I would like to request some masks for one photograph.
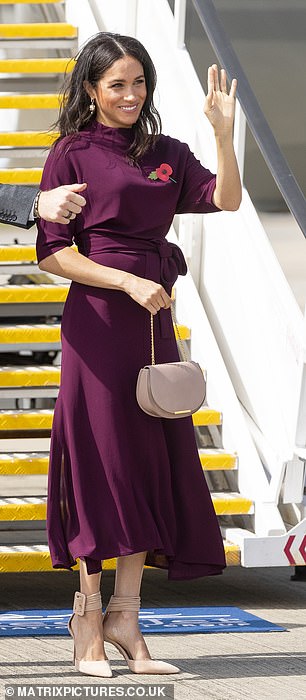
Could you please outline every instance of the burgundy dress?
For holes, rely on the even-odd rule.
[[[124,292],[72,282],[64,308],[61,328],[62,350],[61,384],[55,408],[51,440],[48,486],[47,533],[53,567],[71,569],[78,557],[84,559],[89,574],[101,571],[101,560],[147,550],[146,565],[168,569],[168,579],[190,579],[221,572],[225,565],[223,544],[217,520],[199,459],[191,417],[173,420],[155,418],[144,413],[137,404],[135,390],[139,369],[150,362],[150,313]],[[131,165],[126,156],[133,134],[132,129],[106,127],[94,120],[90,126],[82,130],[72,142],[66,136],[50,154],[45,165],[41,187],[44,191],[64,183],[87,182],[86,205],[80,215],[68,225],[51,224],[40,220],[38,225],[37,256],[39,261],[75,241],[80,253],[101,264],[123,270],[162,283],[169,295],[178,274],[186,274],[186,264],[181,249],[165,239],[175,213],[218,211],[211,200],[216,178],[198,162],[187,145],[175,139],[162,135],[136,166]],[[162,309],[154,318],[156,362],[178,361],[179,357],[169,309]],[[172,178],[166,181],[148,178],[164,162],[173,168]]]

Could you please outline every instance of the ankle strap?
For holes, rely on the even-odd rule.
[[[129,611],[139,611],[140,607],[140,596],[120,596],[112,595],[106,609],[108,612],[113,611],[120,611],[124,610]]]
[[[97,610],[102,608],[101,591],[87,596],[83,593],[79,592],[75,592],[74,598],[73,613],[83,616],[86,611],[91,610]]]

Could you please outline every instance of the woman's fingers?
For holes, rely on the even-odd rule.
[[[162,306],[167,309],[168,308],[170,308],[172,304],[172,300],[170,296],[167,294],[165,290],[162,290],[162,299],[163,303]]]
[[[162,308],[170,308],[172,302],[171,298],[167,293],[163,286],[151,280],[149,280],[132,275],[129,281],[129,288],[126,290],[132,298],[149,311],[155,315]]]
[[[227,77],[225,68],[220,70],[220,83],[219,80],[219,76],[218,65],[214,64],[208,68],[208,92],[207,97],[212,97],[213,93],[221,90],[222,92],[227,94]],[[232,81],[230,90],[229,94],[231,97],[235,97],[237,86],[237,80],[235,77]]]
[[[221,69],[221,77],[220,79],[221,91],[227,93],[227,88],[226,73],[225,69]]]
[[[159,312],[158,311],[153,305],[149,304],[148,305],[147,307],[146,307],[148,311],[154,315],[155,315]]]
[[[237,86],[238,81],[237,80],[235,77],[232,81],[231,87],[229,95],[234,98],[236,94]]]
[[[215,64],[213,64],[212,69],[213,67],[214,75],[214,89],[215,91],[219,91],[220,89],[219,81],[218,66]]]
[[[163,303],[165,302],[160,303],[151,301],[151,302],[148,303],[146,307],[151,313],[155,315],[156,314],[160,311],[161,308],[168,308],[172,305],[170,304],[167,305]]]
[[[166,298],[152,299],[150,301],[150,305],[154,307],[157,312],[162,308],[166,309],[170,307],[172,303],[171,299],[167,295],[167,300]]]
[[[208,95],[212,95],[213,92],[215,88],[215,78],[213,66],[210,66],[208,69],[207,86],[208,84]]]

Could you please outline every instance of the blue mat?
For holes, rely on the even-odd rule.
[[[178,633],[182,634],[191,633],[249,632],[259,632],[286,631],[283,628],[237,608],[232,606],[226,607],[155,608],[141,609],[139,615],[140,630],[145,634],[151,634]],[[71,610],[33,610],[12,611],[0,614],[0,636],[19,636],[24,637],[50,635],[68,635],[67,623],[71,614]]]

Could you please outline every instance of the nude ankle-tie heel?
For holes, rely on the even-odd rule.
[[[68,622],[68,630],[74,641],[74,646],[73,661],[76,670],[84,674],[89,675],[103,677],[112,677],[112,671],[108,660],[82,660],[76,658],[76,649],[74,636],[71,625],[72,620],[75,614],[82,616],[89,610],[97,610],[102,609],[101,593],[99,592],[87,596],[83,593],[79,592],[75,592],[73,609],[73,613]]]
[[[117,641],[104,634],[104,641],[114,645],[124,657],[130,670],[135,673],[142,674],[167,674],[180,672],[179,668],[169,663],[157,660],[149,659],[137,660],[132,658],[130,652]],[[113,611],[139,611],[140,607],[140,596],[129,597],[112,595],[105,611],[104,620],[106,619],[107,614]]]

